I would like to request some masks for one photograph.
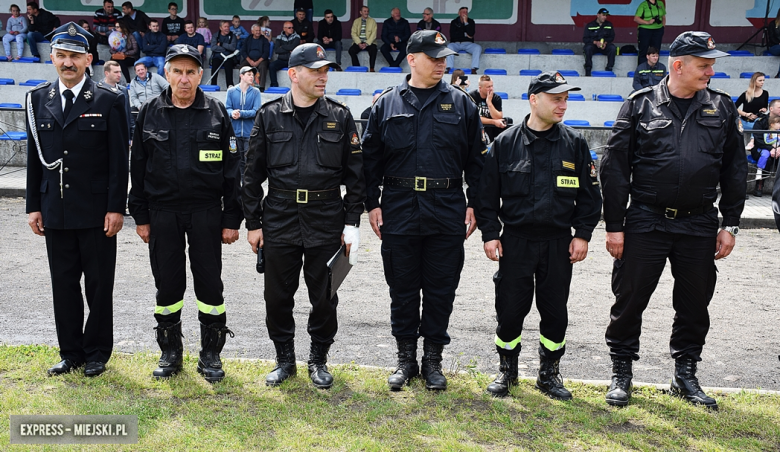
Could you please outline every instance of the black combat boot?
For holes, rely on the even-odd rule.
[[[488,385],[487,390],[492,396],[499,397],[504,397],[508,395],[510,387],[518,384],[518,356],[520,351],[519,346],[513,350],[507,350],[497,347],[498,352],[500,359],[499,373],[494,381]]]
[[[756,181],[755,188],[753,195],[756,197],[762,197],[763,195],[763,189],[764,183],[763,179]]]
[[[606,395],[606,403],[613,406],[626,406],[631,398],[633,373],[632,372],[632,362],[631,358],[612,357],[613,369],[613,374],[610,386]]]
[[[310,377],[315,387],[322,389],[329,389],[333,384],[333,378],[326,365],[328,352],[331,344],[327,344],[312,342],[311,345],[308,366]]]
[[[559,360],[548,359],[540,354],[540,365],[538,377],[536,381],[536,388],[550,397],[557,400],[567,401],[572,399],[572,394],[564,387],[562,379],[559,372]]]
[[[296,359],[294,345],[294,339],[284,342],[273,342],[277,353],[276,359],[277,365],[266,377],[266,386],[278,386],[287,379],[297,374]]]
[[[417,362],[417,339],[413,340],[397,340],[398,354],[398,363],[397,368],[394,373],[389,376],[388,381],[389,388],[394,391],[400,390],[408,383],[410,379],[419,375],[419,366]]]
[[[219,382],[224,378],[225,374],[220,357],[220,354],[224,346],[227,335],[234,338],[234,333],[224,324],[216,324],[206,325],[201,322],[201,342],[202,346],[199,357],[197,368],[198,373],[202,374],[205,380],[211,383]]]
[[[426,383],[426,389],[433,390],[446,390],[447,386],[447,380],[442,371],[442,352],[445,345],[439,344],[433,344],[425,340],[423,346],[422,366],[421,371]]]
[[[182,369],[183,359],[183,347],[182,338],[181,321],[175,323],[159,322],[157,327],[153,328],[156,330],[156,338],[162,352],[158,364],[158,368],[153,371],[153,378],[160,379],[168,378],[174,375]]]
[[[675,374],[671,382],[670,394],[686,399],[690,403],[702,405],[713,410],[718,410],[718,406],[716,400],[706,395],[700,386],[696,376],[697,362],[694,358],[687,357],[683,358],[679,358],[675,360]]]

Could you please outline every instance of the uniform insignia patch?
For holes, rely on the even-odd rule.
[[[93,95],[91,91],[85,91],[83,95],[86,100],[90,100],[91,99]]]
[[[739,119],[736,119],[737,127],[739,132],[742,133],[744,132],[744,129],[742,123]]]
[[[597,173],[596,170],[595,163],[591,161],[590,166],[590,177],[594,179],[598,178],[597,177]]]
[[[439,34],[438,31],[434,39],[434,42],[439,45],[443,45],[447,42],[446,41],[440,32]]]
[[[200,150],[199,153],[199,161],[204,162],[209,162],[222,161],[222,150]]]
[[[360,141],[358,136],[357,133],[353,132],[351,138],[351,143],[353,146],[357,146],[360,145]]]
[[[235,154],[237,151],[237,145],[236,138],[235,136],[231,136],[229,142],[229,150],[231,154]]]
[[[220,138],[219,134],[213,132],[209,132],[207,137],[208,139],[219,140]]]
[[[576,177],[558,176],[557,179],[557,187],[575,188],[579,188],[579,179]]]
[[[575,164],[571,162],[563,161],[562,160],[562,164],[563,168],[575,171]]]
[[[453,110],[453,104],[449,103],[442,103],[444,104],[439,104],[439,111],[448,112]]]
[[[482,129],[482,141],[483,145],[487,146],[488,142],[488,138],[486,133],[484,129]]]
[[[337,123],[335,122],[325,122],[324,125],[324,130],[337,130]]]
[[[718,110],[716,109],[702,109],[702,114],[705,116],[718,116]]]
[[[50,91],[48,96],[50,100],[51,99],[54,98],[55,94],[56,96],[56,91],[53,87]]]

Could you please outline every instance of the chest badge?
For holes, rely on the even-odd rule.
[[[572,162],[562,161],[562,164],[563,168],[573,171],[575,171],[575,164]]]
[[[237,151],[237,144],[236,137],[232,136],[229,141],[229,150],[231,154],[235,154]]]
[[[325,122],[324,125],[324,129],[327,130],[337,130],[337,123],[335,122]]]
[[[439,110],[443,112],[448,112],[453,111],[453,104],[451,103],[441,103],[443,104],[439,104]]]
[[[56,92],[55,88],[52,88],[49,93],[48,95],[49,99],[53,99],[56,94]]]
[[[91,91],[85,91],[83,95],[85,100],[90,101],[93,95],[93,94]]]

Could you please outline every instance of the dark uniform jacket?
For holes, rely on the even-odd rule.
[[[462,187],[428,189],[424,191],[385,185],[382,190],[383,178],[389,176],[407,178],[423,177],[461,179],[464,174],[468,187],[468,207],[473,207],[483,163],[483,154],[486,150],[480,116],[476,105],[467,93],[443,81],[436,86],[436,90],[422,106],[406,80],[400,86],[389,88],[376,102],[372,109],[363,137],[364,161],[367,189],[366,207],[369,212],[378,207],[382,207],[383,221],[382,232],[392,234],[421,235],[445,234],[465,236],[465,219],[467,203]]]
[[[124,213],[127,187],[128,133],[125,100],[118,90],[98,86],[87,76],[80,93],[75,99],[68,118],[64,118],[58,82],[42,84],[32,90],[31,100],[35,116],[35,124],[27,123],[27,136],[28,162],[26,212],[42,212],[44,227],[55,229],[78,229],[103,227],[106,212]],[[48,170],[41,163],[31,129],[34,126],[38,135],[44,159],[51,164],[62,157],[62,198],[61,193],[59,169]]]
[[[505,233],[531,240],[544,240],[571,237],[571,228],[575,229],[574,236],[589,241],[601,215],[601,199],[596,172],[587,142],[580,133],[562,124],[555,124],[547,138],[538,138],[527,126],[528,115],[521,124],[508,130],[496,139],[486,157],[480,183],[480,191],[476,210],[477,220],[484,242],[498,239],[503,222]]]
[[[737,110],[728,94],[708,88],[697,92],[686,116],[682,117],[670,96],[667,77],[658,85],[638,91],[625,101],[614,124],[605,155],[599,168],[604,199],[604,216],[607,232],[648,232],[654,230],[700,236],[711,236],[718,230],[717,211],[712,205],[718,198],[718,184],[722,194],[717,205],[723,217],[722,226],[738,226],[745,201],[747,166]],[[673,219],[642,209],[638,205],[675,209],[679,212],[703,209],[703,213]],[[629,193],[631,197],[631,206],[626,209]]]
[[[596,19],[586,25],[584,30],[583,39],[584,44],[591,44],[595,41],[599,41],[603,39],[605,43],[612,43],[615,38],[615,34],[613,26],[610,21],[606,20],[600,25]]]
[[[632,85],[634,90],[639,90],[643,88],[657,85],[666,75],[666,67],[659,60],[653,68],[646,62],[640,64],[637,68],[634,73]]]
[[[222,228],[239,229],[242,218],[239,191],[239,156],[235,144],[231,120],[222,103],[206,95],[198,88],[194,103],[186,109],[176,109],[178,122],[174,122],[174,106],[171,100],[171,87],[142,105],[137,118],[131,155],[131,175],[132,185],[129,198],[129,210],[138,225],[150,224],[149,209],[173,212],[188,213],[206,210],[223,204]]]
[[[295,114],[292,93],[266,103],[259,110],[251,133],[242,196],[247,230],[263,229],[264,240],[308,247],[316,247],[339,240],[345,224],[358,225],[364,209],[365,191],[362,151],[354,120],[348,108],[328,97],[318,99],[307,123],[303,125]],[[293,191],[301,189],[312,191],[339,189],[342,184],[346,187],[346,196],[300,203],[295,200],[265,195],[261,184],[267,179],[269,188]]]

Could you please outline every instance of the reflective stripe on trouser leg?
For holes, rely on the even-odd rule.
[[[564,339],[561,343],[556,343],[546,338],[540,334],[540,343],[547,349],[551,351],[557,351],[561,349],[565,346],[566,340]]]
[[[199,300],[196,300],[197,305],[200,312],[205,314],[214,315],[222,315],[225,311],[225,306],[224,302],[220,305],[215,306],[204,303]]]
[[[521,336],[519,336],[515,339],[510,342],[503,342],[496,334],[495,339],[495,343],[499,348],[507,350],[512,350],[516,348],[521,342]]]
[[[184,300],[180,300],[180,301],[171,305],[165,306],[159,306],[159,305],[155,307],[155,314],[164,315],[169,315],[177,312],[181,310],[183,307]]]

